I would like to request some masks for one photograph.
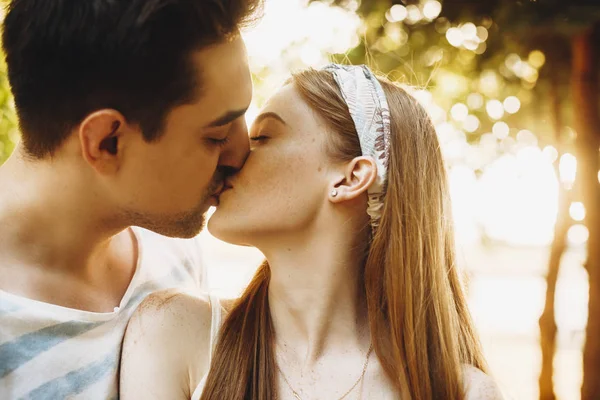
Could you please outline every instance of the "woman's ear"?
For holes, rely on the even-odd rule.
[[[329,195],[329,200],[334,203],[352,200],[362,195],[373,183],[377,176],[377,166],[375,161],[372,157],[364,156],[354,158],[344,169],[343,177],[341,177],[331,185],[331,189]]]

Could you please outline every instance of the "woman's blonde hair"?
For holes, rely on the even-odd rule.
[[[459,273],[456,266],[451,210],[445,167],[434,127],[424,108],[401,87],[380,79],[389,105],[391,116],[391,138],[387,190],[380,225],[367,248],[364,266],[364,290],[367,301],[369,322],[374,349],[388,377],[392,381],[403,400],[459,400],[464,398],[462,371],[465,364],[485,370],[484,360],[468,309]],[[274,331],[268,303],[269,265],[264,262],[222,326],[202,399],[269,400],[276,398],[275,362],[273,345]],[[328,140],[328,151],[333,159],[346,162],[361,155],[360,144],[351,116],[331,73],[311,69],[293,75],[291,81],[308,105],[324,119],[332,132]]]

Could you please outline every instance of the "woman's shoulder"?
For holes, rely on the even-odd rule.
[[[190,353],[192,349],[185,347],[193,344],[194,348],[202,349],[201,353],[205,354],[210,342],[212,315],[212,306],[209,294],[199,294],[186,292],[179,289],[171,289],[153,293],[147,296],[134,313],[129,322],[126,335],[126,345],[141,341],[166,347],[171,347],[171,350],[181,350]],[[124,348],[124,352],[128,349]]]
[[[153,317],[159,314],[161,317],[178,318],[182,316],[177,314],[176,315],[175,311],[191,309],[209,316],[211,308],[210,297],[207,293],[197,293],[179,289],[166,289],[149,294],[141,303],[134,314],[134,317],[148,316]]]
[[[172,390],[182,390],[187,393],[197,382],[208,368],[211,338],[211,327],[213,311],[210,296],[193,294],[176,290],[165,290],[148,295],[131,317],[126,331],[122,355],[122,370],[121,379],[122,391],[139,394],[139,390],[144,390],[167,393]],[[145,382],[146,388],[139,388],[136,382]],[[154,380],[160,382],[148,384]]]
[[[463,365],[463,379],[465,387],[465,400],[503,400],[504,398],[496,382],[488,375],[476,367],[469,365]]]

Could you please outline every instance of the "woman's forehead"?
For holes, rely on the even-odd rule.
[[[293,83],[289,83],[284,86],[275,93],[267,102],[261,112],[262,113],[272,112],[278,114],[292,128],[318,128],[323,125],[321,119],[317,113],[306,103]]]
[[[293,115],[296,110],[301,107],[304,102],[293,84],[287,84],[281,88],[272,96],[268,100],[263,108],[262,112],[275,112],[279,114],[283,113]]]

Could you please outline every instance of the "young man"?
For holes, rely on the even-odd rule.
[[[0,399],[118,399],[119,355],[125,327],[135,307],[149,292],[176,287],[198,290],[205,284],[194,237],[202,228],[207,207],[217,204],[224,176],[241,168],[249,150],[244,114],[251,100],[252,89],[245,51],[237,29],[256,10],[258,0],[12,0],[5,17],[3,43],[23,141],[0,170],[0,380]],[[160,235],[189,239],[174,240]]]

